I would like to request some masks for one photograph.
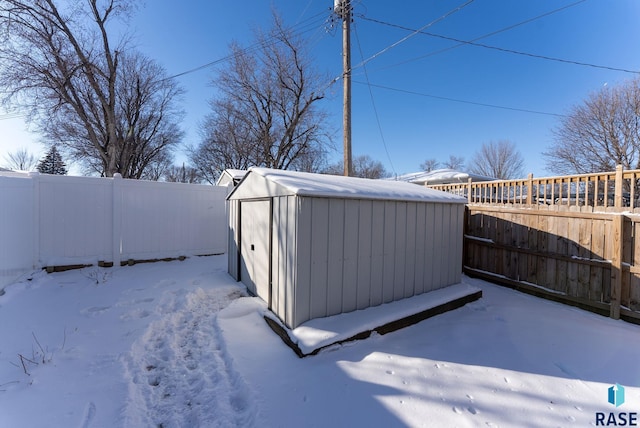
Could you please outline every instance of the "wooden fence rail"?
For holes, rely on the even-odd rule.
[[[640,171],[624,171],[619,167],[615,172],[534,179],[530,176],[523,180],[429,186],[467,196],[469,202],[466,210],[463,267],[466,274],[480,277],[549,299],[577,306],[602,314],[640,324],[640,221],[637,185],[640,181]]]
[[[568,206],[575,206],[578,210],[588,212],[602,209],[612,211],[623,209],[633,211],[640,208],[640,170],[625,170],[619,165],[615,171],[599,173],[537,178],[530,174],[526,179],[489,181],[485,182],[474,182],[470,179],[467,183],[460,183],[431,185],[427,187],[445,191],[467,197],[469,203],[496,204]]]

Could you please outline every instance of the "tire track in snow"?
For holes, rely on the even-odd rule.
[[[188,294],[183,290],[165,294],[164,303],[159,307],[163,317],[151,324],[141,338],[133,344],[131,351],[124,359],[125,371],[129,381],[129,395],[124,417],[126,426],[182,427],[189,426],[230,427],[236,426],[249,427],[254,425],[256,412],[251,403],[250,390],[234,367],[217,322],[217,312],[242,295],[236,287],[207,290],[199,289]]]

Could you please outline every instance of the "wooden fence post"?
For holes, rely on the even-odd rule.
[[[612,244],[611,277],[610,317],[614,319],[619,319],[620,317],[621,296],[622,288],[622,270],[623,248],[624,238],[623,240],[624,222],[624,216],[620,214],[613,216],[612,236]]]
[[[468,196],[468,203],[472,203],[472,179],[470,176],[468,179],[468,192],[467,190]]]
[[[532,206],[533,202],[533,174],[529,172],[528,176],[527,195],[527,204]]]
[[[623,183],[623,166],[617,164],[615,174],[615,185],[614,206],[619,212],[622,208],[622,203],[623,197],[622,193]]]

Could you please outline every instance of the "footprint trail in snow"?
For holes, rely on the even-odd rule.
[[[133,345],[130,353],[124,358],[125,372],[129,382],[129,395],[125,415],[126,426],[182,427],[188,426],[229,427],[238,426],[249,427],[254,425],[256,411],[252,405],[251,392],[241,377],[234,369],[232,360],[226,348],[217,319],[217,312],[242,295],[237,287],[209,289],[198,289],[189,293],[183,290],[166,292],[159,307],[161,318],[151,323],[145,333]]]

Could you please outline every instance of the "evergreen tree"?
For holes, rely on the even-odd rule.
[[[52,146],[46,156],[40,162],[37,167],[38,172],[48,174],[63,175],[67,174],[66,166],[62,159],[60,154],[55,146]]]

